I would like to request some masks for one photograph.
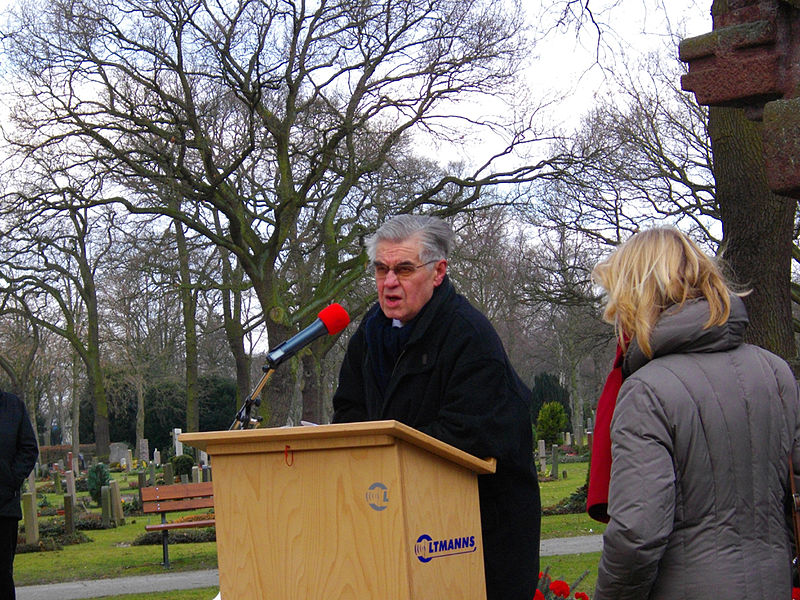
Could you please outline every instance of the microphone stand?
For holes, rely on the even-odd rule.
[[[260,395],[263,388],[275,369],[269,365],[262,367],[264,374],[253,391],[245,400],[243,404],[237,413],[235,419],[229,428],[229,430],[239,429],[240,430],[251,428],[262,420],[261,416],[255,417],[251,416],[252,406],[259,407],[261,403]]]

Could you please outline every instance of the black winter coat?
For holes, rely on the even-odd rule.
[[[351,339],[341,368],[338,388],[333,398],[334,422],[346,422],[394,419],[478,457],[494,457],[498,460],[496,474],[478,476],[488,600],[529,600],[533,597],[539,574],[540,500],[538,483],[533,460],[532,435],[529,409],[530,393],[510,364],[499,337],[487,319],[456,292],[447,276],[415,320],[410,336],[394,366],[384,392],[378,382],[376,350],[369,345],[374,328],[387,325],[388,320],[377,304],[369,310]]]
[[[34,467],[38,454],[38,444],[27,411],[23,403],[16,395],[0,391],[0,517],[22,518],[20,503],[20,489],[25,479]]]

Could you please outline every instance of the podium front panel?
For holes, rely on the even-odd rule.
[[[409,598],[407,575],[397,547],[387,541],[403,537],[403,514],[400,498],[393,499],[390,494],[399,484],[395,445],[382,447],[276,452],[251,455],[214,456],[215,503],[217,507],[218,557],[222,597],[280,600],[306,600],[310,598],[365,599]],[[379,510],[371,507],[368,495]]]

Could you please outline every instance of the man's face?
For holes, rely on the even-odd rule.
[[[383,277],[376,272],[376,281],[379,303],[386,317],[405,323],[413,319],[431,298],[435,287],[441,284],[446,272],[447,260],[441,260],[426,266],[420,266],[420,244],[416,236],[402,242],[384,241],[378,243],[376,247],[375,264],[392,269],[399,267],[418,267],[405,276],[398,277],[394,270],[389,270]]]

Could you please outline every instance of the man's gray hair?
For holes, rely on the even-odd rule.
[[[374,262],[378,243],[385,241],[396,242],[403,242],[417,236],[421,243],[421,247],[419,259],[422,263],[447,259],[454,242],[455,235],[450,225],[438,217],[422,215],[401,214],[394,217],[387,221],[372,235],[367,238],[365,243],[367,252],[370,262]]]

